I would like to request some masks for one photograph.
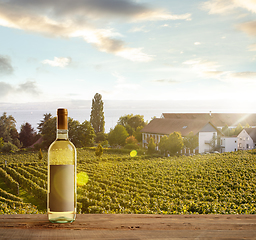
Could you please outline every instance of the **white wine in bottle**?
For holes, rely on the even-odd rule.
[[[53,223],[64,223],[73,222],[76,217],[76,149],[74,145],[69,141],[68,136],[68,114],[67,109],[57,109],[57,137],[55,141],[51,144],[48,150],[48,181],[47,204],[47,212],[49,221]]]

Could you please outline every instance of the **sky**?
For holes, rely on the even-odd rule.
[[[256,0],[211,0],[207,1],[193,0],[71,0],[0,0],[0,103],[20,103],[91,100],[96,93],[100,93],[104,100],[118,100],[195,101],[203,103],[207,101],[221,101],[224,106],[227,101],[235,108],[255,111],[256,69]]]

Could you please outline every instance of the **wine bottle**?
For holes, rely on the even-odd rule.
[[[50,146],[48,150],[48,181],[47,204],[47,212],[49,221],[55,223],[64,223],[73,222],[76,217],[76,149],[74,145],[69,141],[68,136],[68,113],[67,109],[57,109],[57,135],[56,139]]]

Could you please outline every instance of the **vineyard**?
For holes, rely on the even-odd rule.
[[[88,176],[87,181],[77,187],[78,213],[99,213],[154,214],[256,214],[256,150],[228,153],[173,157],[153,157],[144,155],[132,157],[128,154],[116,154],[104,153],[101,158],[96,157],[94,151],[78,149],[77,172]],[[47,164],[47,155],[45,151],[43,159],[39,162],[37,153],[18,153],[1,155],[0,170],[0,213],[4,214],[23,213],[46,213]]]

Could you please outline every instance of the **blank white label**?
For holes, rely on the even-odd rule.
[[[74,177],[74,165],[50,165],[50,186],[49,201],[49,205],[50,211],[55,212],[61,212],[74,211]]]

